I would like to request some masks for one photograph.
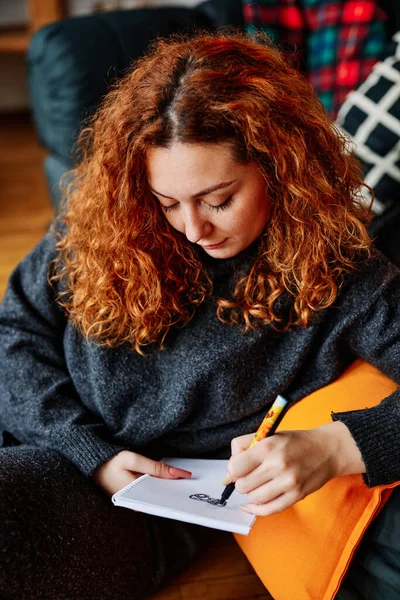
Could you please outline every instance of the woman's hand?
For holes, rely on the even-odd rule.
[[[96,469],[92,476],[95,482],[110,495],[115,493],[139,477],[144,474],[149,474],[157,477],[169,479],[190,478],[192,474],[188,471],[172,467],[160,462],[154,461],[139,454],[127,450],[123,450]]]
[[[338,421],[311,430],[299,431],[281,431],[259,442],[248,450],[254,434],[242,436],[232,440],[232,453],[223,484],[227,485],[231,481],[235,481],[235,486],[238,492],[247,494],[250,502],[243,509],[255,515],[265,516],[284,510],[321,487],[332,478],[343,475],[365,472],[365,467],[358,449],[347,427]]]

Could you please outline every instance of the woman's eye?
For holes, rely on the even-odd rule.
[[[209,205],[208,206],[210,210],[218,211],[221,210],[226,210],[231,204],[233,200],[233,196],[230,196],[221,204],[217,206]]]
[[[174,204],[169,206],[164,206],[166,205],[161,204],[162,209],[164,213],[168,213],[170,211],[179,204],[177,203]]]
[[[214,211],[226,210],[231,204],[233,200],[233,196],[229,196],[222,204],[216,206],[207,204],[206,205],[209,210]],[[167,206],[160,203],[162,209],[164,213],[168,213],[169,212],[179,205],[179,201],[177,203]]]

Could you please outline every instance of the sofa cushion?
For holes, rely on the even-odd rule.
[[[392,206],[396,202],[400,202],[400,32],[397,32],[390,43],[387,57],[375,65],[366,80],[355,90],[349,93],[338,113],[337,122],[340,127],[354,144],[354,152],[360,160],[364,169],[365,181],[374,191],[375,198],[372,208],[376,214],[380,214]],[[370,203],[370,194],[366,188],[363,192],[366,201]]]

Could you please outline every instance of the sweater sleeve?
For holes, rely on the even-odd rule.
[[[385,398],[375,407],[359,410],[332,414],[333,420],[339,420],[347,426],[360,451],[366,467],[365,481],[368,487],[400,481],[400,387],[395,392]],[[355,354],[374,366],[397,383],[400,383],[400,272],[394,269],[388,272],[387,280],[381,286],[373,299],[367,312],[361,316],[351,328],[350,345]]]
[[[33,444],[62,454],[88,476],[100,465],[124,448],[112,443],[110,434],[100,417],[87,409],[79,397],[68,372],[63,349],[63,336],[67,321],[64,311],[56,301],[56,292],[48,282],[49,265],[55,256],[55,234],[49,232],[33,250],[17,267],[11,275],[4,299],[0,307],[0,424],[3,432],[8,432],[21,443]]]

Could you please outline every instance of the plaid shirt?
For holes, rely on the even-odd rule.
[[[243,0],[244,15],[247,31],[251,34],[258,30],[262,30],[276,43],[300,51],[300,67],[313,85],[318,96],[331,116],[335,118],[338,110],[346,95],[364,81],[381,55],[386,43],[384,22],[386,17],[375,0],[263,0],[256,2]]]

